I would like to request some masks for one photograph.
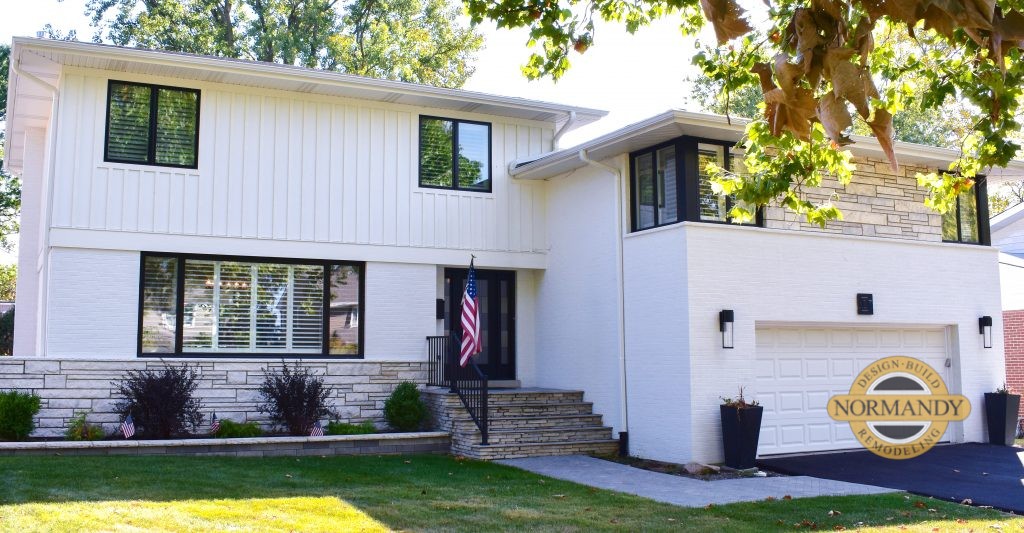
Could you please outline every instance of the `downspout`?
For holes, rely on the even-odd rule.
[[[577,115],[576,111],[570,111],[569,116],[566,122],[554,135],[551,141],[550,153],[551,153],[557,150],[559,140],[564,134],[568,132],[577,121]],[[512,160],[508,165],[508,171],[511,176],[516,168],[525,161],[531,161],[536,160],[539,156],[530,156]]]
[[[42,186],[46,189],[42,192],[45,199],[42,212],[39,218],[40,222],[43,226],[42,242],[43,252],[41,261],[37,252],[37,274],[46,273],[38,278],[37,307],[37,315],[39,319],[37,330],[36,350],[38,355],[46,356],[49,352],[47,345],[47,306],[49,262],[51,254],[50,239],[50,230],[52,226],[52,202],[53,188],[51,182],[55,173],[56,124],[59,107],[59,88],[32,74],[21,69],[19,56],[17,60],[11,63],[11,68],[19,77],[23,77],[39,85],[51,93],[52,99],[50,124],[47,130],[49,141],[46,156],[49,160],[49,168],[44,170]]]
[[[628,452],[628,430],[629,426],[628,395],[626,356],[624,297],[624,266],[622,233],[623,223],[623,209],[622,205],[623,191],[623,180],[621,170],[613,166],[591,159],[586,149],[579,149],[578,154],[579,160],[589,165],[603,169],[615,176],[616,198],[616,227],[615,232],[617,272],[618,277],[617,290],[617,304],[618,320],[620,384],[620,408],[622,420],[622,429],[620,433],[625,432],[627,437],[622,444],[625,449],[620,451]]]

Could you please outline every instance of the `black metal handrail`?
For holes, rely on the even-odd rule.
[[[461,343],[458,335],[454,331],[447,337],[428,337],[428,383],[437,386],[448,386],[451,392],[457,394],[471,417],[481,432],[481,445],[488,445],[488,420],[489,386],[487,376],[471,358],[465,367],[459,366],[459,359]]]

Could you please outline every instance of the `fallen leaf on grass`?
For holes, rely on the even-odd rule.
[[[563,494],[556,494],[552,496],[557,499],[564,499],[566,496]]]
[[[673,518],[668,518],[667,521],[671,522],[675,522],[677,520]]]
[[[834,532],[835,531],[842,531],[846,530],[846,527],[840,524],[838,524],[833,527]]]
[[[914,507],[922,509],[927,508],[926,504],[922,501],[918,500],[913,503]]]
[[[960,504],[965,505],[972,505],[973,503],[972,499],[968,498],[964,498],[960,503]]]
[[[612,518],[609,522],[613,524],[615,524],[619,523],[619,520]]]
[[[290,474],[285,474],[285,477],[290,478],[294,477]]]
[[[790,495],[784,495],[783,498],[783,500],[792,500],[792,496]]]
[[[932,512],[933,513],[937,512],[937,510],[933,508],[929,508],[928,511],[928,512]]]
[[[961,524],[967,523],[967,520],[962,518],[957,518],[956,521],[956,523]]]
[[[838,511],[832,510],[831,510],[827,513],[829,517],[840,516],[842,513]]]
[[[411,461],[410,460],[406,460],[405,459],[404,464],[411,464]]]
[[[765,501],[775,501],[776,499],[776,498],[772,496],[769,496],[765,498]]]

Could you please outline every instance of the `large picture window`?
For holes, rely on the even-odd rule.
[[[312,355],[357,356],[361,354],[361,329],[359,317],[362,305],[363,265],[359,263],[279,260],[152,254],[143,254],[142,287],[140,317],[140,354],[217,354]]]
[[[735,204],[735,198],[714,194],[707,166],[713,163],[731,172],[743,173],[742,153],[731,148],[728,144],[714,141],[699,141],[693,138],[683,137],[673,141],[631,154],[631,178],[633,230],[637,231],[687,220],[723,223],[740,223],[729,215]],[[759,213],[755,224],[761,224]]]
[[[419,183],[421,187],[442,188],[487,192],[491,192],[491,125],[486,123],[422,116],[420,120],[420,160]]]
[[[198,90],[110,80],[108,87],[108,98],[105,149],[105,161],[189,168],[197,168],[199,108],[200,94]]]

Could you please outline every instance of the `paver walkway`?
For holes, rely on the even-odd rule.
[[[557,456],[502,460],[497,462],[539,474],[599,488],[628,493],[667,503],[689,507],[703,507],[710,503],[719,504],[763,500],[770,496],[780,499],[787,495],[795,498],[834,495],[878,494],[898,491],[892,489],[804,476],[780,477],[758,477],[708,481],[650,471],[587,456]]]

